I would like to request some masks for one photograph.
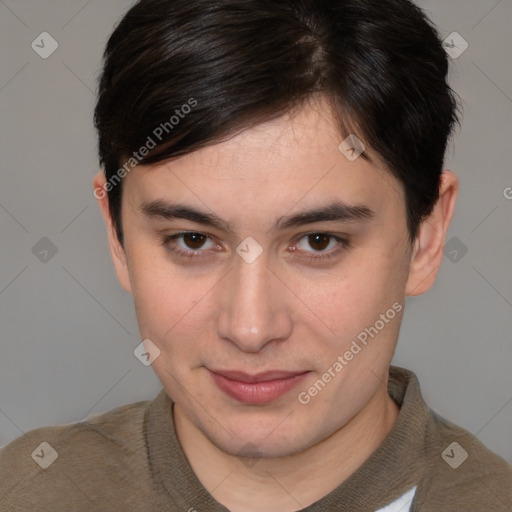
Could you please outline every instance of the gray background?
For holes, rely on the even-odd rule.
[[[140,342],[132,300],[118,285],[109,256],[103,222],[92,194],[91,180],[98,167],[92,118],[101,54],[108,34],[132,2],[127,0],[45,0],[1,0],[0,5],[1,62],[0,93],[1,144],[0,203],[0,446],[35,427],[75,421],[124,403],[153,398],[161,387],[150,367],[143,366],[132,353]],[[512,75],[509,57],[512,51],[512,0],[426,0],[418,2],[437,24],[443,39],[456,30],[470,45],[452,64],[451,83],[462,99],[464,111],[463,127],[456,135],[448,155],[447,168],[454,170],[462,183],[458,206],[448,237],[449,243],[437,282],[429,294],[408,300],[405,318],[394,363],[411,369],[419,376],[425,398],[433,409],[469,430],[493,450],[512,463],[512,229],[512,188],[511,124],[512,118]],[[50,57],[44,60],[30,47],[33,40],[46,30],[60,45]],[[46,242],[39,242],[44,236],[51,240],[58,252],[42,255]]]

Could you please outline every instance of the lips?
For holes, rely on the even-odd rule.
[[[260,405],[272,402],[283,396],[296,386],[306,377],[309,372],[270,371],[253,375],[238,371],[226,370],[209,370],[209,373],[215,383],[225,394],[238,401],[247,404]]]

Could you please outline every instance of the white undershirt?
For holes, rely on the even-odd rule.
[[[409,512],[413,500],[415,495],[416,487],[414,487],[407,492],[402,496],[393,502],[383,508],[379,509],[379,510],[375,512]]]

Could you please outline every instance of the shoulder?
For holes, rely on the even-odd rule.
[[[431,421],[426,444],[427,458],[429,466],[428,476],[423,483],[423,488],[418,497],[418,502],[423,500],[430,505],[417,510],[444,510],[448,512],[457,512],[461,510],[468,512],[481,512],[489,510],[496,512],[512,512],[512,468],[506,461],[490,450],[472,434],[466,430],[452,423],[431,411]]]
[[[101,414],[95,414],[83,421],[62,425],[36,428],[24,434],[7,445],[0,450],[0,509],[11,503],[9,510],[19,510],[14,503],[33,506],[32,498],[44,501],[52,494],[56,496],[75,483],[79,487],[97,488],[101,483],[106,485],[120,479],[130,479],[134,469],[142,469],[147,466],[145,428],[147,414],[151,401],[142,401],[117,407]],[[49,492],[53,486],[55,493]]]
[[[116,407],[106,412],[93,415],[83,421],[61,425],[36,428],[24,434],[5,446],[0,451],[0,472],[5,471],[7,467],[14,468],[21,466],[25,466],[27,453],[29,463],[34,463],[32,452],[42,443],[46,443],[60,449],[66,453],[70,451],[77,453],[84,450],[84,446],[89,450],[101,446],[113,452],[118,451],[125,453],[128,444],[135,450],[142,440],[141,436],[147,411],[151,401],[142,401]]]
[[[494,512],[512,512],[512,468],[506,461],[490,450],[471,433],[441,416],[428,407],[423,398],[419,382],[415,374],[409,370],[397,367],[390,367],[389,393],[400,407],[400,414],[397,423],[399,431],[398,443],[402,448],[403,459],[401,464],[406,464],[409,473],[415,475],[417,488],[411,512],[436,512],[440,510],[444,512],[486,512],[490,510]]]

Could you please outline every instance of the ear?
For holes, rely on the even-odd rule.
[[[459,188],[458,178],[451,171],[444,171],[440,177],[439,192],[439,198],[431,214],[421,225],[417,236],[414,242],[414,246],[405,293],[408,297],[423,294],[432,287],[442,262],[447,231],[453,216]]]
[[[121,285],[127,292],[132,293],[126,255],[125,251],[117,236],[116,230],[110,213],[108,195],[105,188],[106,184],[105,174],[101,171],[94,176],[93,183],[94,191],[93,193],[98,203],[106,225],[110,251],[116,273],[119,281]]]

